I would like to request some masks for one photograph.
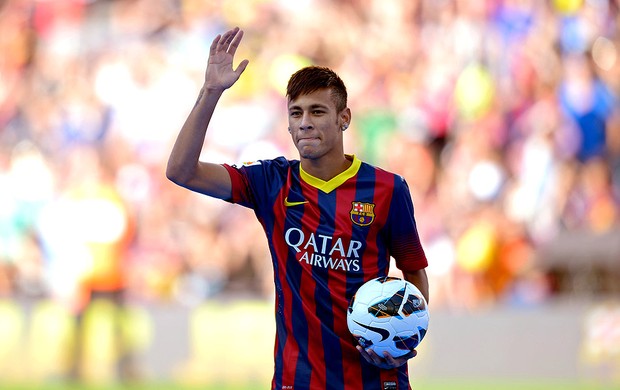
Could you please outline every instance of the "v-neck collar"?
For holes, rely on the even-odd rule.
[[[351,165],[344,171],[327,181],[321,179],[313,176],[303,170],[301,164],[299,165],[300,175],[303,181],[325,193],[329,193],[338,187],[350,178],[356,175],[361,165],[361,161],[354,155],[345,155],[352,160]]]

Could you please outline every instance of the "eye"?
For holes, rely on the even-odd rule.
[[[291,111],[290,113],[289,111],[289,116],[293,117],[297,117],[301,115],[301,112],[299,111]]]

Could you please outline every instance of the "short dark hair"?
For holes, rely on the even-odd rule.
[[[309,66],[301,69],[294,73],[290,78],[288,82],[286,95],[289,101],[297,99],[301,95],[312,93],[320,89],[329,88],[337,110],[339,112],[347,107],[347,92],[345,84],[339,76],[332,70],[326,67],[316,66]]]

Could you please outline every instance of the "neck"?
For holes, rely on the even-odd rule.
[[[300,159],[303,170],[307,173],[315,177],[324,181],[328,181],[348,169],[351,165],[353,160],[343,154],[328,160],[324,159],[308,159],[302,158]]]

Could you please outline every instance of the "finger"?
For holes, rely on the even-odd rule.
[[[241,30],[237,28],[237,32],[236,33],[233,37],[228,48],[228,53],[232,54],[234,55],[241,41],[244,34],[243,30]]]
[[[221,34],[218,34],[214,39],[210,47],[210,55],[214,55],[216,52],[217,47],[222,37]]]
[[[368,354],[365,349],[358,345],[356,348],[360,353],[366,360],[370,360],[370,356]]]
[[[234,36],[237,33],[238,29],[237,27],[233,29],[225,32],[220,40],[218,45],[218,49],[228,50],[227,49]]]
[[[239,27],[236,27],[231,30],[228,31],[229,35],[228,35],[225,43],[228,47],[229,46],[240,30]]]
[[[417,355],[417,351],[414,349],[412,350],[406,354],[401,356],[399,356],[397,360],[407,360],[412,358],[416,356]]]
[[[358,345],[359,346],[356,346],[357,349],[363,357],[368,363],[375,364],[375,362],[372,358],[370,354],[362,347]]]
[[[383,354],[385,360],[388,364],[393,366],[397,363],[395,359],[391,354],[386,351],[384,351]]]
[[[373,349],[370,348],[366,350],[366,351],[374,363],[378,365],[384,363],[384,362],[382,359]]]

